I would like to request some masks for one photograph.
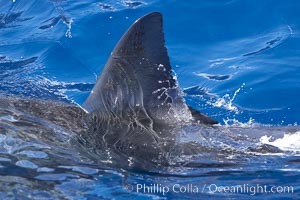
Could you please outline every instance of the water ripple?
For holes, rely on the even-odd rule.
[[[26,160],[19,160],[21,161],[17,161],[16,164],[17,166],[25,168],[33,169],[37,169],[39,167],[37,165],[30,161]]]

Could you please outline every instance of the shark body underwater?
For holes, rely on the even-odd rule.
[[[55,101],[13,97],[0,97],[0,113],[13,116],[14,120],[10,123],[17,124],[28,132],[36,132],[35,138],[43,138],[41,124],[50,124],[55,128],[74,135],[70,143],[97,160],[117,160],[120,165],[145,168],[175,165],[179,163],[190,163],[194,156],[200,155],[206,159],[207,152],[215,152],[216,157],[220,151],[239,154],[246,150],[252,152],[281,152],[278,148],[268,145],[258,145],[259,137],[272,134],[275,138],[290,132],[294,133],[296,128],[280,127],[262,127],[242,128],[232,127],[223,128],[218,122],[190,107],[186,104],[175,79],[173,75],[167,51],[164,45],[164,37],[162,25],[162,15],[156,11],[137,20],[122,37],[114,49],[94,87],[82,107],[78,105]],[[233,143],[244,142],[244,149],[225,148],[217,141],[222,137],[222,143]],[[37,128],[32,131],[32,120]],[[52,131],[44,128],[47,134]]]

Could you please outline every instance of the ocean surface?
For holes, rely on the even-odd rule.
[[[0,107],[0,199],[158,199],[300,199],[300,114],[300,1],[252,0],[167,0],[114,0],[0,0],[0,95],[50,100],[82,104],[87,97],[101,72],[112,50],[122,35],[135,20],[148,13],[158,11],[163,14],[165,40],[172,66],[182,92],[187,104],[219,121],[222,126],[218,130],[241,133],[246,130],[248,134],[260,135],[258,141],[247,144],[241,139],[229,140],[221,134],[213,133],[214,143],[219,151],[214,153],[214,157],[204,156],[193,165],[170,168],[159,171],[133,171],[109,167],[103,162],[99,165],[64,142],[70,137],[58,132],[57,138],[51,138],[41,141],[31,133],[40,129],[32,122],[26,122],[34,128],[15,123],[18,114]],[[274,151],[261,151],[261,153],[251,153],[250,147],[263,144],[274,147]],[[202,141],[193,128],[189,128],[190,140]],[[55,129],[50,123],[43,125]],[[236,150],[229,154],[227,149]]]

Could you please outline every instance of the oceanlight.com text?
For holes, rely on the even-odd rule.
[[[213,184],[206,185],[205,183],[204,188],[210,193],[228,193],[247,194],[251,195],[262,194],[266,194],[270,193],[274,194],[279,193],[277,194],[288,193],[292,193],[295,191],[294,190],[293,186],[273,186],[257,184],[255,185],[244,184],[240,185],[230,186],[221,185]]]

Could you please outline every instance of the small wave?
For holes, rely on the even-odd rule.
[[[36,164],[30,161],[26,160],[20,160],[16,162],[16,165],[20,167],[32,169],[37,169],[38,167]]]
[[[47,158],[48,156],[45,152],[41,151],[25,150],[24,151],[18,152],[17,155],[25,155],[29,158]]]
[[[4,15],[5,14],[0,14],[0,29],[3,28],[10,28],[18,26],[20,26],[14,22],[19,22],[26,21],[31,19],[33,18],[21,18],[21,16],[23,12],[21,11],[22,12],[17,12]]]
[[[69,178],[79,178],[78,176],[71,174],[66,174],[62,173],[60,174],[42,174],[35,177],[35,179],[39,180],[48,181],[61,181],[65,180]]]
[[[290,134],[283,134],[285,135],[281,138],[277,138],[279,139],[272,140],[272,136],[266,136],[268,135],[263,136],[260,138],[260,142],[264,144],[267,144],[278,147],[280,149],[285,151],[300,152],[300,131],[297,131],[297,132]]]
[[[44,88],[47,88],[47,90],[51,91],[54,93],[63,93],[67,91],[78,91],[82,92],[91,91],[94,85],[95,84],[83,82],[67,82],[52,80],[45,77],[39,76],[37,81],[36,82],[37,85]]]
[[[226,58],[219,58],[211,60],[209,60],[207,61],[211,63],[210,66],[211,67],[213,67],[224,64],[226,61],[231,61],[236,59],[239,57],[230,57]]]
[[[64,16],[61,15],[57,17],[51,17],[51,18],[44,21],[43,23],[47,23],[47,24],[40,26],[39,29],[44,29],[53,28],[60,20],[64,20]]]
[[[151,1],[146,2],[142,1],[134,1],[129,0],[125,1],[116,1],[112,2],[108,1],[98,2],[95,4],[98,8],[99,7],[102,12],[113,12],[122,10],[127,9],[134,9],[138,8],[142,6],[144,6],[150,3],[152,3],[155,1],[149,2]]]
[[[292,28],[284,25],[271,30],[266,33],[262,33],[254,36],[253,37],[241,38],[223,43],[218,46],[218,49],[224,49],[227,51],[222,54],[227,56],[219,58],[213,59],[208,60],[210,67],[227,66],[232,66],[229,68],[246,68],[237,66],[237,62],[239,64],[245,60],[247,56],[252,56],[260,54],[276,47],[280,45],[286,41],[290,36],[294,34]]]
[[[249,56],[261,53],[262,52],[272,48],[276,46],[278,42],[279,43],[282,39],[282,37],[276,37],[276,38],[271,40],[267,42],[266,41],[266,46],[256,51],[244,54],[243,56]]]
[[[103,3],[97,3],[97,5],[102,9],[100,10],[107,11],[113,11],[116,9],[111,5]]]
[[[0,121],[3,120],[11,122],[15,122],[19,121],[15,119],[14,116],[8,115],[4,115],[6,116],[1,116],[0,119]]]
[[[141,6],[145,4],[144,2],[134,1],[127,1],[123,2],[126,3],[124,4],[130,8],[136,8]]]
[[[231,75],[216,75],[204,73],[194,73],[195,75],[211,80],[220,81],[227,80],[231,78]]]
[[[100,170],[96,169],[90,167],[78,166],[59,166],[60,168],[71,169],[73,171],[79,172],[83,174],[90,175],[98,173],[98,171]]]
[[[31,58],[23,60],[19,60],[15,61],[9,60],[2,62],[1,60],[0,65],[0,70],[11,70],[19,68],[35,62],[37,59],[37,57],[31,57]]]
[[[199,86],[191,86],[193,87],[185,88],[183,89],[183,93],[186,93],[184,94],[194,96],[205,95],[207,93],[207,89]]]
[[[262,42],[264,46],[259,49],[255,51],[250,52],[242,55],[243,56],[249,56],[258,54],[270,49],[276,47],[281,44],[292,35],[293,35],[293,31],[291,27],[289,25],[286,27],[281,27],[274,31],[268,34],[260,36],[259,37],[254,39],[255,43],[260,43],[260,40],[265,40],[268,38],[270,38],[271,39],[266,42]]]

